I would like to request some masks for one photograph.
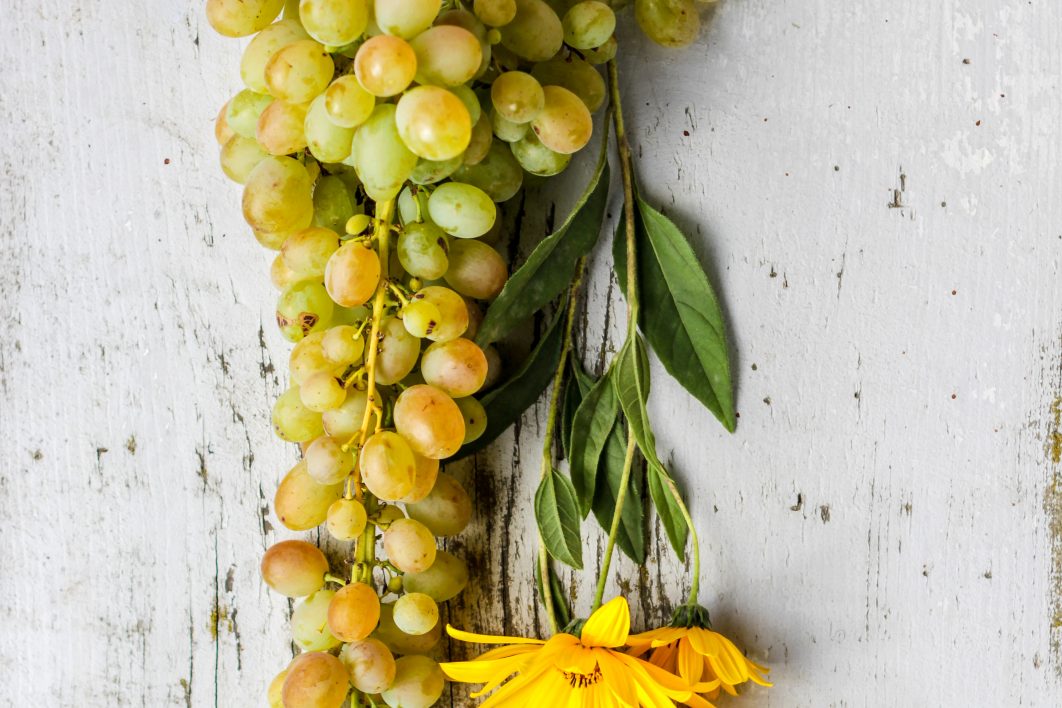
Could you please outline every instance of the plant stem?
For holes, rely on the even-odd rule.
[[[631,152],[624,121],[619,84],[617,63],[614,58],[608,62],[608,79],[611,105],[620,163],[624,196],[624,212],[626,247],[626,272],[627,278],[628,327],[631,331],[636,325],[639,306],[638,292],[634,180]]]
[[[601,606],[608,576],[612,557],[622,518],[622,513],[631,474],[636,446],[636,441],[632,430],[628,427],[628,438],[623,470],[621,476],[617,493],[616,505],[611,522],[607,544],[598,578],[592,612]]]
[[[687,598],[687,604],[694,604],[698,601],[700,573],[700,562],[699,539],[689,511],[673,479],[665,474],[663,478],[668,489],[678,505],[691,536],[691,543],[693,555],[693,570],[690,591]]]

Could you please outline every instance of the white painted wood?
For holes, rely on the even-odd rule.
[[[1062,6],[1035,0],[939,1],[725,0],[701,42],[682,53],[653,48],[627,27],[621,33],[630,122],[646,194],[688,230],[727,302],[738,372],[739,430],[731,437],[656,367],[653,402],[661,448],[690,495],[705,549],[703,598],[719,627],[771,667],[778,687],[721,704],[796,706],[1054,706],[1062,702],[1062,492],[1058,492],[1059,398],[1062,394],[1062,139]],[[274,537],[269,508],[273,487],[296,453],[270,436],[267,410],[282,387],[287,348],[272,327],[268,259],[241,225],[237,192],[216,167],[212,115],[238,84],[239,43],[214,37],[194,4],[7,0],[0,29],[0,239],[0,439],[0,673],[0,704],[16,706],[261,706],[263,686],[290,654],[285,625],[290,606],[261,586],[256,561]],[[536,474],[543,405],[491,450],[455,471],[477,485],[480,517],[458,545],[478,563],[475,586],[453,607],[453,619],[477,630],[535,631],[528,497]],[[659,552],[643,579],[624,561],[614,588],[630,588],[638,624],[665,619],[661,607],[680,599],[687,581],[653,531]],[[585,339],[589,363],[617,340],[621,311],[603,248],[593,268]],[[528,233],[539,226],[549,195],[530,193]],[[589,605],[590,582],[572,579],[581,611]],[[588,552],[601,547],[599,534],[587,531]]]

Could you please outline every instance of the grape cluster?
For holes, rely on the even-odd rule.
[[[290,530],[305,531],[324,524],[332,538],[355,544],[352,562],[334,570],[318,547],[295,539],[274,544],[261,561],[262,576],[274,591],[298,601],[292,619],[293,640],[303,651],[269,687],[270,706],[287,708],[339,708],[351,691],[394,708],[428,707],[443,691],[443,674],[429,655],[441,637],[438,606],[463,590],[469,573],[464,561],[436,547],[436,538],[459,534],[471,520],[471,499],[456,479],[440,471],[440,463],[485,432],[486,411],[473,395],[492,384],[501,373],[498,352],[474,343],[484,304],[497,297],[508,277],[507,265],[493,245],[501,235],[496,205],[516,195],[526,174],[549,176],[563,171],[593,133],[592,114],[605,102],[605,84],[596,66],[615,56],[615,15],[607,3],[530,0],[207,0],[207,18],[223,36],[254,36],[244,50],[239,72],[246,87],[226,104],[215,121],[224,174],[243,185],[243,214],[260,244],[277,252],[269,275],[280,292],[275,314],[281,333],[294,344],[289,361],[290,387],[275,402],[271,420],[280,439],[301,445],[304,457],[284,476],[273,501],[277,517]]]

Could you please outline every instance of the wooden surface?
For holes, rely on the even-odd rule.
[[[655,366],[652,405],[662,452],[689,493],[705,550],[702,597],[719,628],[771,667],[777,686],[723,706],[1053,706],[1062,703],[1062,435],[1062,172],[1062,6],[1042,0],[854,0],[725,0],[700,43],[681,53],[652,48],[622,23],[622,73],[646,195],[688,230],[724,297],[733,335],[740,422],[731,436]],[[282,533],[270,513],[273,488],[297,453],[272,437],[267,412],[284,385],[287,347],[273,327],[267,257],[241,223],[237,190],[218,169],[211,119],[238,84],[239,43],[212,35],[197,2],[92,3],[79,0],[6,0],[0,30],[0,326],[0,704],[15,706],[262,706],[264,685],[289,657],[288,602],[265,590],[256,570],[260,553]],[[475,564],[473,586],[451,609],[451,621],[478,631],[534,632],[539,621],[530,581],[533,529],[528,503],[545,413],[542,405],[489,451],[452,470],[475,485],[478,517],[455,547]],[[638,624],[662,620],[689,582],[653,530],[654,560],[642,575],[624,561],[613,589],[629,592]],[[620,304],[604,248],[597,256],[582,337],[590,366],[617,340]],[[527,193],[524,239],[540,234],[551,195],[578,188],[579,170],[551,189]],[[581,612],[589,605],[589,577],[568,578]],[[602,538],[588,527],[587,553],[596,554]]]

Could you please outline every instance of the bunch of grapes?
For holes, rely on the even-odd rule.
[[[421,708],[435,704],[443,690],[443,674],[430,655],[441,636],[438,605],[459,594],[468,580],[465,562],[437,547],[435,539],[460,533],[471,519],[471,499],[456,479],[440,471],[440,463],[485,432],[486,412],[474,396],[499,377],[500,357],[473,341],[486,304],[498,295],[509,276],[506,264],[494,246],[501,234],[496,205],[515,196],[527,173],[546,177],[561,172],[592,137],[592,114],[605,101],[605,83],[596,66],[615,56],[615,16],[608,4],[594,0],[573,3],[538,0],[207,0],[207,18],[222,35],[253,37],[244,51],[239,72],[246,87],[223,107],[215,123],[224,173],[243,186],[243,213],[259,243],[276,252],[270,278],[280,292],[275,315],[282,334],[295,345],[290,355],[290,388],[277,399],[271,418],[278,437],[300,445],[304,456],[282,479],[273,505],[285,527],[302,532],[324,524],[333,539],[353,544],[349,560],[334,569],[317,546],[293,539],[269,547],[260,565],[265,582],[280,595],[300,599],[291,621],[295,643],[304,650],[269,687],[270,706],[289,708],[339,708],[354,689],[351,703]]]

